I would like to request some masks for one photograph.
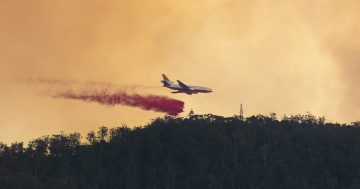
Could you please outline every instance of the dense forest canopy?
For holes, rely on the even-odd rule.
[[[79,133],[66,134],[62,133],[50,136],[44,136],[30,141],[26,148],[22,142],[9,145],[0,143],[0,188],[74,188],[120,188],[129,189],[136,188],[163,189],[204,188],[248,189],[263,188],[302,188],[326,189],[333,188],[360,188],[360,121],[349,124],[327,123],[323,117],[318,118],[310,114],[305,115],[285,116],[279,121],[274,113],[269,116],[258,115],[245,118],[236,116],[227,118],[209,114],[207,115],[190,115],[186,118],[165,117],[156,119],[146,126],[131,129],[125,126],[114,128],[100,127],[98,131],[90,131],[84,138],[87,142],[83,144]]]

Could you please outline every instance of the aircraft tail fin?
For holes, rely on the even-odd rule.
[[[168,77],[164,74],[162,74],[163,79],[166,81],[170,81]]]

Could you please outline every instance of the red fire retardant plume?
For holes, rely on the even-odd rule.
[[[163,112],[169,115],[175,116],[182,112],[184,107],[184,102],[164,96],[151,95],[129,94],[122,92],[111,93],[105,92],[83,92],[77,93],[69,91],[65,91],[67,92],[62,92],[52,96],[56,98],[72,99],[84,101],[89,102],[96,102],[101,104],[110,106],[119,105],[123,105],[127,106],[138,107],[144,110],[150,110],[158,112]]]

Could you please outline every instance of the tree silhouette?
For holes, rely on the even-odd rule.
[[[98,136],[100,141],[103,142],[107,140],[108,134],[108,128],[103,126],[101,127],[99,127]]]
[[[94,131],[90,131],[87,135],[86,139],[87,139],[90,144],[93,145],[97,142],[96,135]]]
[[[88,143],[82,145],[80,133],[62,133],[38,138],[29,142],[26,148],[22,142],[13,143],[9,146],[0,142],[0,188],[124,188],[128,189],[137,188],[162,188],[166,189],[187,188],[227,188],[231,189],[246,188],[312,188],[317,189],[340,188],[358,188],[360,175],[360,132],[359,121],[349,124],[327,123],[324,117],[317,118],[311,114],[285,116],[281,119],[277,118],[276,114],[272,113],[268,116],[257,115],[242,119],[237,116],[225,117],[210,114],[202,115],[193,115],[186,118],[171,117],[167,116],[153,120],[150,124],[140,127],[130,129],[125,125],[115,128],[99,127],[98,132],[90,131],[86,137]]]

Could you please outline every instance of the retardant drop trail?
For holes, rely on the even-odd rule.
[[[125,92],[120,91],[120,92],[111,93],[102,91],[100,92],[80,92],[78,93],[70,91],[60,92],[52,96],[55,98],[59,98],[79,100],[87,102],[96,102],[101,104],[110,106],[121,105],[129,106],[134,107],[138,107],[144,110],[150,110],[158,112],[163,112],[169,115],[175,116],[182,112],[184,107],[184,102],[179,100],[170,98],[165,96],[151,95],[129,94]]]

